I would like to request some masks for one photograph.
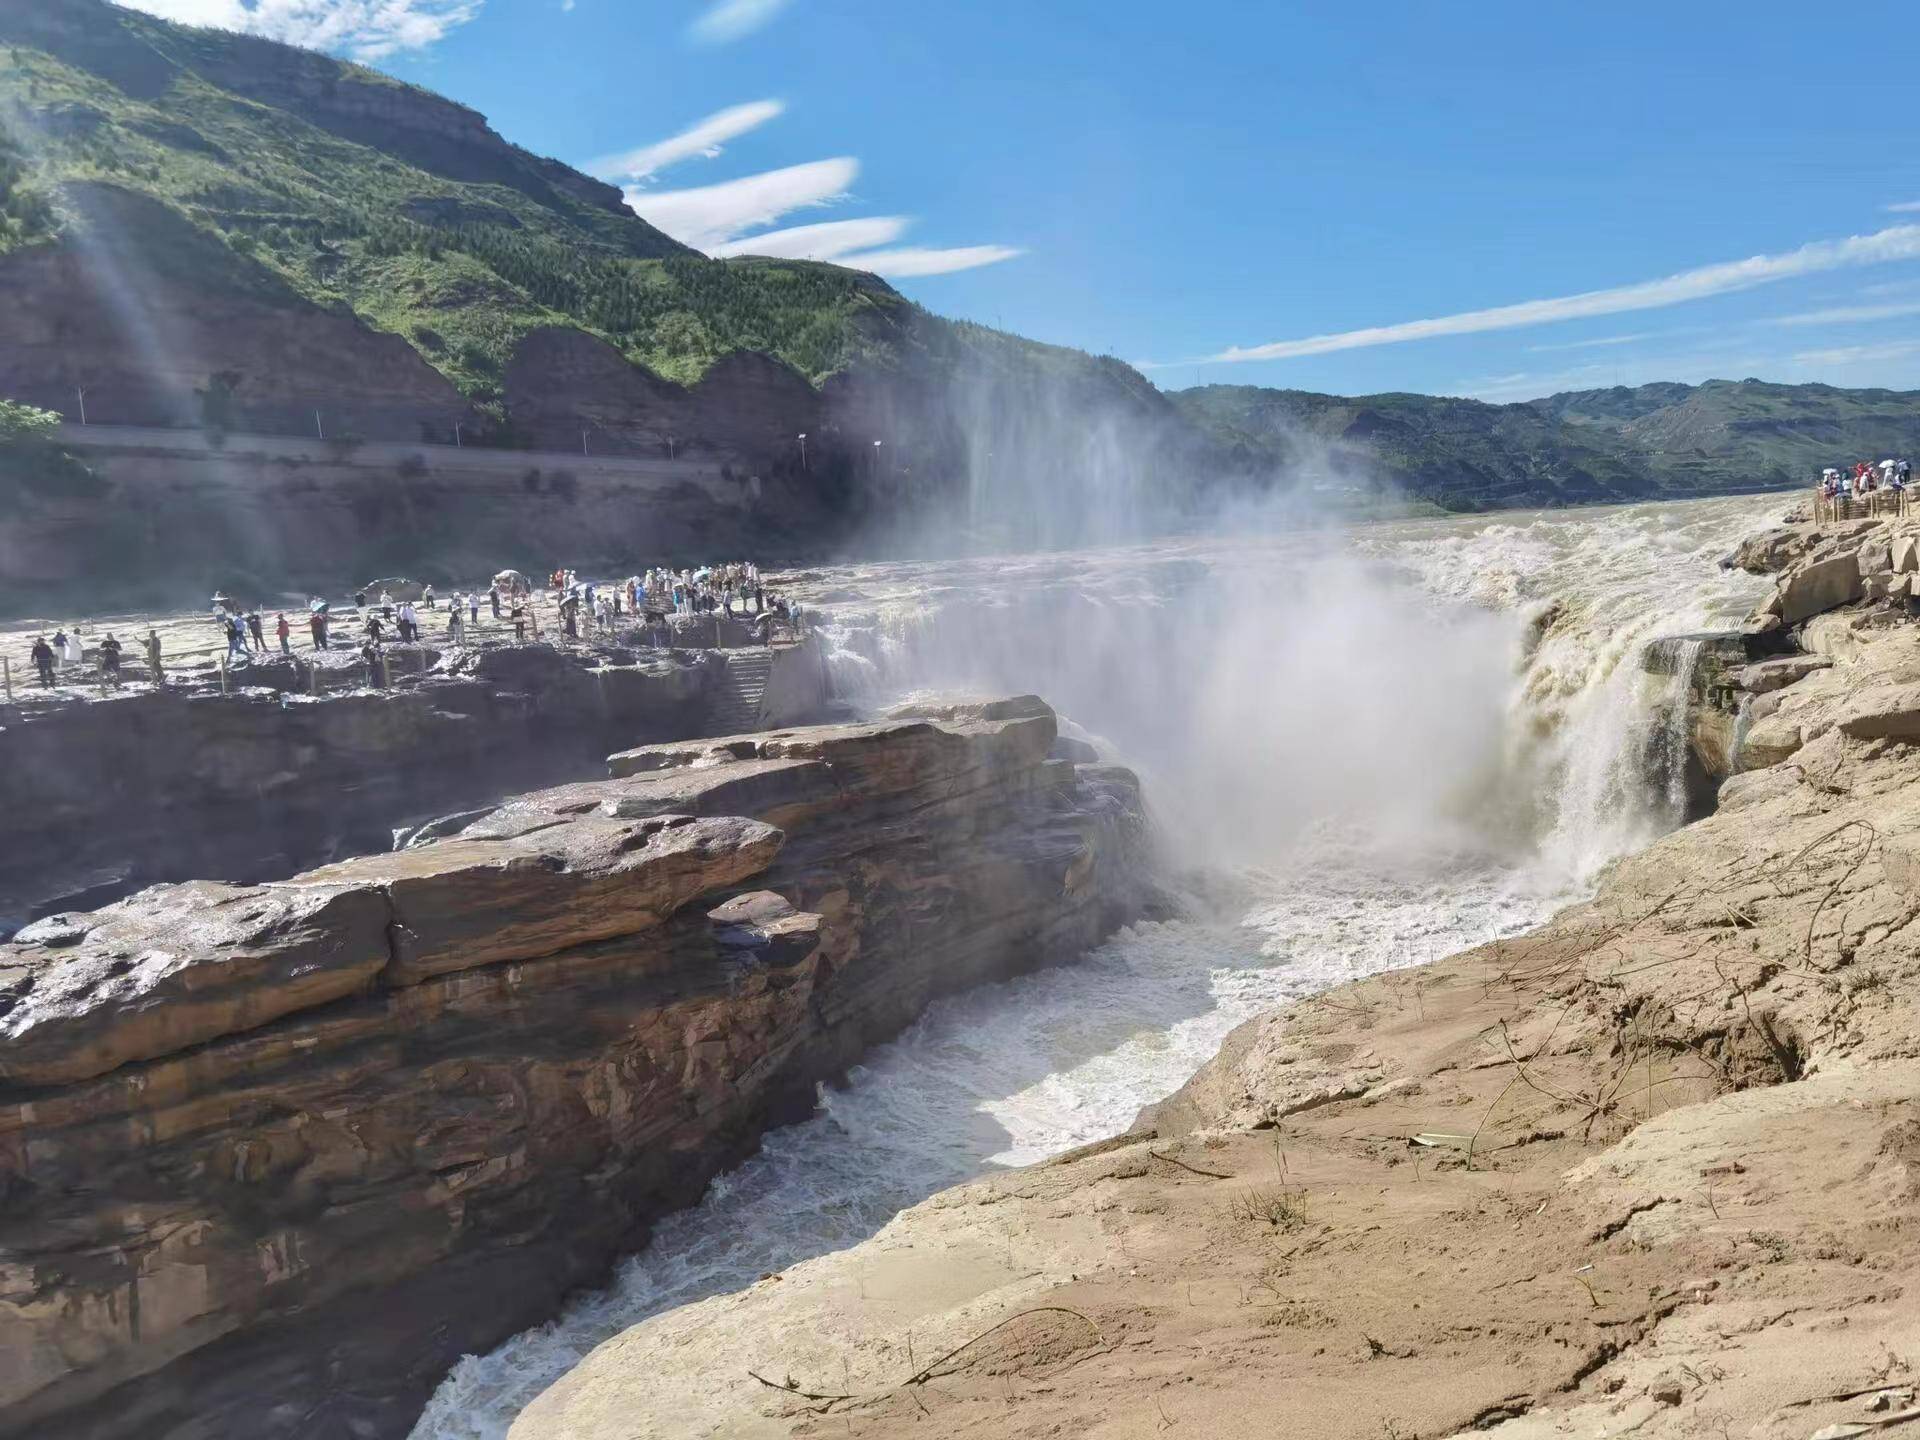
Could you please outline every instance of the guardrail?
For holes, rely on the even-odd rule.
[[[1859,496],[1827,496],[1821,487],[1815,487],[1813,506],[1814,524],[1830,524],[1855,519],[1904,517],[1912,512],[1911,490],[1904,488],[1880,488]]]

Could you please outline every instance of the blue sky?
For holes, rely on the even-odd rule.
[[[482,110],[508,139],[621,180],[643,214],[706,249],[822,254],[876,269],[929,308],[1145,364],[1158,384],[1249,383],[1355,393],[1402,389],[1513,399],[1586,386],[1719,376],[1920,387],[1920,16],[1915,4],[1663,5],[1146,3],[1142,0],[395,0],[137,0],[142,8],[350,52]]]

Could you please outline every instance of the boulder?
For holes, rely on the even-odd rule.
[[[1796,624],[1822,612],[1857,601],[1862,596],[1862,575],[1855,553],[1846,553],[1810,563],[1788,573],[1780,583],[1781,617],[1788,625]]]
[[[1745,539],[1722,563],[1723,568],[1739,568],[1755,574],[1778,573],[1804,558],[1823,536],[1816,526],[1789,524],[1764,531]]]
[[[1857,553],[1856,562],[1861,575],[1865,577],[1889,573],[1894,569],[1891,558],[1889,545],[1884,542],[1863,545]]]
[[[388,902],[375,889],[352,883],[240,887],[205,881],[157,887],[91,914],[53,916],[24,928],[0,954],[0,1078],[23,1085],[66,1083],[103,1074],[127,1063],[165,1055],[368,989],[390,959]]]
[[[1751,725],[1741,739],[1734,758],[1736,770],[1743,772],[1768,768],[1792,757],[1804,744],[1802,729],[1796,720],[1775,714]]]
[[[1069,761],[1075,764],[1098,764],[1100,760],[1099,753],[1090,743],[1070,737],[1060,736],[1054,740],[1049,752],[1049,758]]]
[[[1749,665],[1737,673],[1736,682],[1740,688],[1755,694],[1762,694],[1788,686],[1819,670],[1830,668],[1833,662],[1824,656],[1810,655],[1797,655],[1768,660]]]
[[[423,598],[424,583],[400,577],[389,577],[368,582],[363,588],[370,604],[378,604],[382,595],[387,595],[393,603],[418,602]]]
[[[1847,712],[1838,721],[1839,731],[1851,738],[1861,740],[1885,739],[1906,742],[1920,740],[1920,683],[1879,685],[1847,698]]]
[[[1910,573],[1920,571],[1920,538],[1910,534],[1896,537],[1890,546],[1890,559],[1893,569],[1900,573]]]

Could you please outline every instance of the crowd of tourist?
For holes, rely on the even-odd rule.
[[[1907,490],[1911,482],[1911,465],[1907,460],[1886,459],[1876,464],[1863,461],[1855,463],[1850,469],[1829,467],[1823,471],[1819,487],[1821,498],[1828,501],[1843,501],[1859,499],[1881,492],[1900,494]]]
[[[681,569],[655,567],[621,581],[584,581],[571,569],[556,569],[548,578],[547,595],[556,612],[558,634],[572,640],[597,631],[609,637],[623,626],[657,648],[671,648],[676,637],[669,617],[715,615],[742,622],[759,642],[770,645],[780,624],[797,638],[803,622],[799,605],[768,591],[758,565],[746,561]],[[479,628],[483,604],[501,628],[511,624],[515,641],[542,638],[533,588],[518,571],[501,571],[486,589],[456,590],[445,598],[445,639],[454,646],[469,644],[469,632]],[[442,603],[432,584],[419,586],[418,599],[396,599],[385,587],[372,597],[364,589],[353,594],[361,656],[374,676],[389,642],[408,644],[423,640],[422,612],[437,613]],[[211,618],[226,649],[219,653],[223,668],[251,662],[256,656],[291,655],[294,624],[284,611],[242,604],[221,592],[212,597]],[[63,629],[36,637],[29,656],[42,688],[49,689],[85,670],[85,652],[78,638]],[[313,651],[335,649],[333,606],[323,597],[311,596],[305,618]],[[118,685],[124,647],[110,632],[95,647],[100,681]],[[143,644],[155,683],[164,677],[161,637],[151,628]]]

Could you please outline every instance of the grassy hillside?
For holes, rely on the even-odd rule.
[[[612,342],[634,362],[676,381],[696,380],[718,357],[742,348],[775,354],[816,380],[844,367],[886,329],[872,322],[907,303],[877,279],[823,264],[709,261],[653,229],[623,206],[618,191],[505,143],[474,112],[361,67],[260,40],[173,25],[93,0],[0,0],[0,133],[12,138],[0,157],[0,248],[55,239],[62,227],[59,185],[81,179],[131,188],[161,200],[227,245],[270,266],[301,296],[405,337],[469,396],[486,402],[513,347],[530,329],[558,323],[578,326]]]

